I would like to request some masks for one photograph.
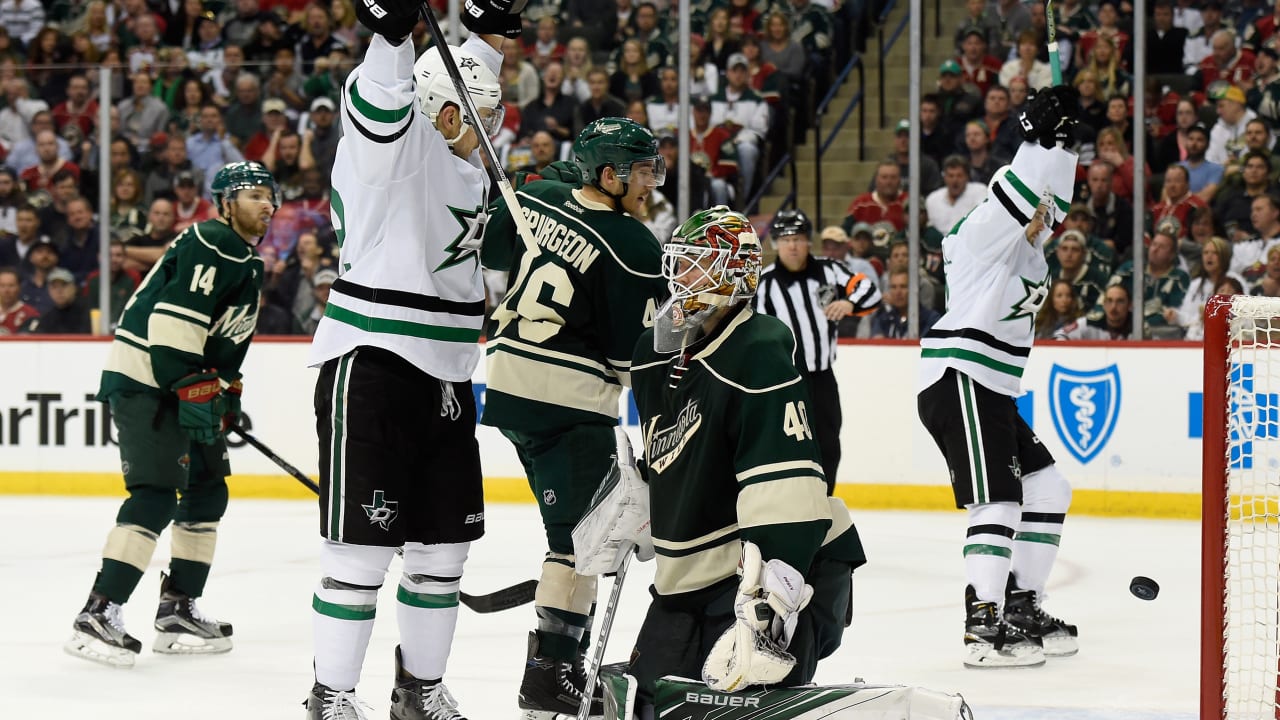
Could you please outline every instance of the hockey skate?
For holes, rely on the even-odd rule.
[[[584,672],[573,663],[560,661],[538,655],[538,642],[536,633],[530,632],[527,660],[519,693],[518,706],[521,711],[520,720],[575,720],[586,681]],[[602,688],[597,684],[590,706],[589,717],[598,718],[603,716]]]
[[[210,654],[228,652],[232,647],[232,624],[205,618],[197,609],[194,599],[172,588],[172,582],[167,574],[162,574],[161,597],[154,625],[158,634],[152,648],[154,652],[164,654]]]
[[[1040,608],[1040,598],[1034,590],[1023,590],[1016,587],[1011,576],[1007,591],[1003,617],[1007,623],[1030,637],[1038,638],[1043,642],[1044,655],[1048,657],[1065,657],[1078,653],[1078,632],[1076,627],[1046,613]]]
[[[1029,667],[1041,666],[1046,662],[1043,645],[1039,637],[1031,637],[1004,621],[995,602],[978,602],[973,586],[967,586],[966,594],[965,666],[973,668]]]
[[[395,651],[396,673],[396,685],[391,694],[392,705],[390,712],[391,720],[467,720],[457,709],[457,703],[442,682],[428,683],[410,674],[403,669],[401,651],[398,645]]]
[[[303,703],[307,712],[307,720],[369,720],[363,710],[372,709],[355,695],[354,691],[336,691],[318,682],[313,687],[309,696]]]
[[[69,654],[117,668],[131,668],[141,650],[141,643],[125,631],[121,613],[122,606],[97,593],[91,593],[85,606],[73,623],[74,634],[71,640],[64,644],[64,650]]]

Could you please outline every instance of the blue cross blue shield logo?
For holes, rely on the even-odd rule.
[[[1054,364],[1050,371],[1049,382],[1049,395],[1050,409],[1057,434],[1070,454],[1082,464],[1086,464],[1096,457],[1108,441],[1116,425],[1121,401],[1121,382],[1118,366],[1114,364],[1096,371],[1079,371]]]

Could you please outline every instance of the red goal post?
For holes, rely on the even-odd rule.
[[[1206,303],[1203,380],[1202,577],[1200,716],[1202,720],[1280,719],[1280,298],[1216,295]]]

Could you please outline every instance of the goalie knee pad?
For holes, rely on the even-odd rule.
[[[1021,509],[1017,503],[1001,502],[968,505],[969,523],[964,551],[966,574],[969,584],[973,586],[977,597],[980,601],[1002,602],[1013,550],[1013,539],[1019,524]]]

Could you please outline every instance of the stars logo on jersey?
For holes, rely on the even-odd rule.
[[[372,504],[362,506],[371,524],[379,525],[384,530],[388,530],[390,525],[398,515],[398,501],[385,501],[385,494],[383,490],[376,490],[373,495]]]
[[[459,61],[458,65],[460,69],[468,70],[472,70],[479,67],[479,62],[473,58],[469,57],[464,57]]]
[[[1049,293],[1049,275],[1037,282],[1024,277],[1019,278],[1023,287],[1024,296],[1010,306],[1011,312],[1000,320],[1004,321],[1012,321],[1027,317],[1030,325],[1034,327],[1035,318],[1048,297]]]
[[[435,270],[435,272],[458,265],[469,260],[474,260],[478,268],[478,253],[481,240],[488,217],[481,206],[468,210],[448,206],[450,213],[460,226],[459,233],[445,249],[447,257]]]
[[[1012,463],[1008,466],[1015,481],[1020,481],[1022,477],[1022,471],[1020,466],[1020,462],[1017,456],[1011,456]]]

